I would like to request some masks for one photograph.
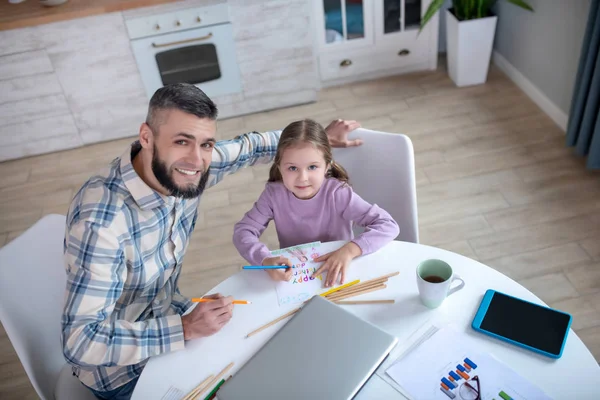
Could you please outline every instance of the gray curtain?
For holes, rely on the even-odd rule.
[[[600,0],[592,0],[586,31],[583,42],[579,64],[570,111],[567,129],[567,145],[575,148],[577,155],[588,156],[587,167],[591,169],[600,169]]]

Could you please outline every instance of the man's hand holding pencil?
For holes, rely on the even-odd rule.
[[[219,294],[215,294],[204,297],[214,299],[214,301],[204,302],[199,303],[189,314],[182,316],[182,322],[184,335],[184,339],[188,340],[212,335],[219,331],[232,317],[233,305],[233,297],[229,296],[225,297]]]

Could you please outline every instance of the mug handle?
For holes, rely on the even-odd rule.
[[[460,284],[459,285],[455,287],[450,289],[447,295],[448,296],[449,296],[457,291],[462,289],[465,285],[465,283],[463,279],[457,274],[455,274],[452,281],[453,284],[456,280],[460,280]]]

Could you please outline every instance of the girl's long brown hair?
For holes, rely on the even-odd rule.
[[[347,173],[344,168],[333,160],[331,147],[326,133],[323,127],[318,123],[310,119],[305,119],[293,122],[286,127],[282,132],[277,149],[275,158],[270,170],[268,182],[274,182],[283,181],[279,167],[283,152],[288,148],[299,144],[310,143],[322,152],[328,169],[326,177],[332,177],[348,184],[349,178]]]

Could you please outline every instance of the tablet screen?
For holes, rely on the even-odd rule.
[[[481,329],[552,354],[559,355],[570,319],[568,315],[507,296],[497,292],[493,296],[486,313],[481,323]]]

